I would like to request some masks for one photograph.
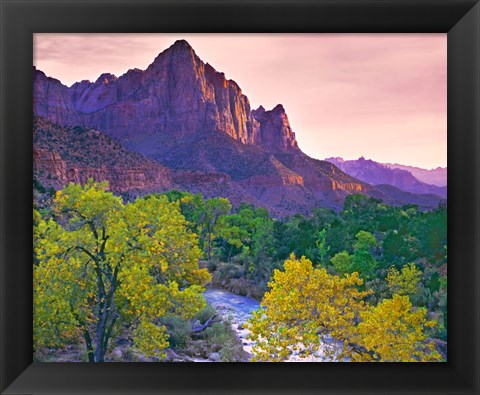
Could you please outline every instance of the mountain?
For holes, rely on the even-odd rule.
[[[363,193],[384,199],[386,203],[399,199],[345,173],[330,163],[310,158],[300,150],[285,110],[281,104],[268,111],[262,107],[252,110],[248,99],[237,84],[200,59],[186,41],[180,40],[158,55],[145,71],[134,69],[119,77],[104,72],[95,82],[81,81],[69,87],[33,68],[33,113],[65,128],[78,126],[103,132],[126,149],[154,161],[171,172],[174,185],[193,192],[202,192],[207,196],[227,196],[234,202],[242,200],[266,207],[275,215],[287,215],[297,212],[308,213],[315,207],[341,208],[345,197],[351,193]],[[429,207],[436,206],[439,199],[431,198]],[[409,203],[408,199],[399,204]]]
[[[432,194],[417,194],[401,190],[391,185],[384,184],[376,185],[376,189],[380,191],[389,197],[389,203],[393,205],[403,205],[407,200],[412,204],[418,205],[421,208],[426,209],[431,207],[433,201],[438,201],[438,195]]]
[[[412,166],[402,165],[401,164],[383,163],[387,167],[395,169],[399,169],[408,171],[415,177],[419,180],[425,183],[441,187],[447,186],[447,167],[439,167],[431,169],[425,169]]]
[[[187,42],[181,39],[159,55],[145,71],[134,69],[118,78],[110,73],[103,74],[93,83],[86,81],[79,82],[68,88],[55,79],[46,77],[43,72],[34,69],[34,113],[43,116],[60,125],[80,125],[93,127],[121,140],[123,144],[145,154],[157,156],[176,146],[177,141],[185,138],[198,137],[199,133],[210,135],[220,132],[243,144],[266,148],[270,152],[299,149],[282,105],[269,112],[259,109],[253,114],[248,99],[234,81],[228,80],[211,66],[202,62]]]
[[[164,191],[173,188],[175,184],[170,170],[153,160],[126,149],[120,144],[103,133],[95,130],[78,127],[62,127],[52,123],[44,118],[37,116],[33,120],[34,168],[34,177],[44,185],[58,189],[70,182],[84,183],[91,177],[98,181],[109,181],[110,189],[117,193],[143,193],[157,191]]]
[[[362,157],[357,160],[346,160],[337,157],[324,159],[334,164],[348,174],[358,179],[375,186],[383,184],[394,186],[403,191],[418,194],[425,194],[436,195],[446,199],[447,196],[447,187],[440,187],[433,185],[427,184],[419,180],[415,177],[409,171],[395,168],[391,168],[372,160],[368,160]],[[389,193],[385,189],[384,192]]]
[[[130,196],[135,196],[153,192],[164,192],[175,188],[184,190],[188,189],[194,192],[203,192],[207,197],[220,196],[232,196],[231,201],[238,206],[242,201],[259,206],[263,203],[255,199],[244,190],[234,185],[225,173],[205,173],[185,171],[172,171],[153,160],[142,155],[127,149],[113,139],[103,133],[89,128],[77,127],[63,127],[53,123],[40,116],[33,116],[34,171],[34,177],[42,186],[58,189],[71,182],[84,184],[90,177],[98,181],[108,181],[110,189],[115,193]]]

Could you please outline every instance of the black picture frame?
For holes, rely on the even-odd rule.
[[[0,0],[1,54],[0,219],[0,284],[1,296],[0,335],[0,391],[5,394],[182,394],[288,394],[355,393],[480,394],[479,364],[480,314],[479,306],[480,198],[480,5],[478,0],[314,0],[244,1],[68,0]],[[375,32],[448,32],[448,250],[449,266],[448,313],[448,363],[384,364],[198,364],[114,363],[108,364],[32,363],[32,188],[32,37],[35,32]]]

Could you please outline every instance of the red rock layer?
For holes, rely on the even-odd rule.
[[[186,41],[178,41],[161,53],[145,71],[134,69],[118,78],[110,74],[102,74],[94,84],[86,80],[67,88],[57,80],[46,76],[43,72],[34,69],[34,114],[43,116],[60,125],[76,125],[89,126],[126,141],[140,153],[153,154],[161,148],[141,143],[148,136],[168,145],[174,139],[180,139],[192,134],[202,133],[221,132],[244,144],[260,146],[269,151],[298,149],[295,137],[282,106],[278,106],[270,112],[260,113],[251,111],[249,100],[234,81],[226,79],[224,74],[216,71],[212,66],[201,61]]]
[[[158,191],[170,189],[173,185],[169,171],[160,167],[116,168],[102,166],[98,168],[86,167],[75,165],[68,165],[66,161],[62,159],[59,153],[40,149],[34,151],[34,171],[38,179],[45,185],[60,188],[71,182],[85,184],[90,177],[97,181],[108,181],[111,190],[116,193]]]
[[[60,140],[47,152],[37,152],[37,170],[49,173],[60,182],[83,182],[91,176],[99,180],[109,180],[112,190],[119,192],[138,190],[146,192],[178,187],[210,196],[226,196],[232,201],[242,200],[265,206],[278,215],[292,214],[299,211],[307,213],[314,207],[340,208],[345,195],[359,192],[382,197],[396,192],[391,190],[378,191],[373,187],[346,174],[333,164],[308,157],[300,150],[284,108],[280,104],[268,112],[262,107],[252,110],[248,99],[237,84],[201,60],[186,41],[180,40],[158,55],[146,70],[133,69],[119,77],[106,73],[101,75],[95,82],[83,81],[67,87],[38,70],[33,69],[33,103],[34,113],[62,126],[80,126],[87,131],[71,131]],[[99,152],[93,143],[83,158],[80,154],[85,148],[82,143],[102,138],[87,128],[96,129],[120,142],[112,152],[109,142],[105,142],[104,151]],[[65,154],[65,147],[72,138],[79,144]],[[48,146],[48,137],[44,136],[44,148]]]

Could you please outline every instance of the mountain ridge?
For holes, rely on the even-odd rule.
[[[83,125],[99,129],[113,137],[119,137],[128,146],[135,149],[136,141],[136,121],[143,119],[143,133],[153,137],[164,135],[167,130],[180,137],[200,131],[220,131],[245,144],[265,146],[271,149],[297,149],[298,145],[282,106],[277,106],[266,114],[276,114],[278,119],[266,116],[263,127],[252,113],[248,99],[233,80],[227,80],[224,74],[215,70],[211,65],[203,63],[186,41],[178,40],[171,47],[160,53],[145,70],[131,69],[118,78],[109,73],[102,73],[94,83],[87,81],[76,83],[69,88],[56,79],[47,76],[41,71],[34,67],[34,113],[48,118],[55,123],[68,126]],[[131,124],[119,122],[109,110],[113,105],[119,110],[132,113],[133,117]],[[102,116],[97,115],[104,110]],[[198,116],[190,116],[193,112]]]
[[[400,169],[408,171],[415,177],[422,182],[440,187],[444,187],[447,186],[447,167],[443,167],[439,166],[435,168],[427,169],[422,168],[415,166],[406,165],[394,163],[382,163],[387,167]]]
[[[119,77],[109,73],[102,73],[95,82],[82,81],[67,87],[34,67],[34,114],[64,127],[79,126],[99,130],[119,142],[127,149],[154,160],[176,174],[184,173],[179,179],[188,180],[187,174],[226,174],[228,187],[223,193],[234,199],[236,193],[264,205],[279,215],[293,214],[298,211],[305,213],[318,206],[340,209],[344,198],[351,193],[365,193],[389,201],[390,195],[345,173],[330,163],[310,158],[300,150],[285,110],[281,104],[268,111],[261,107],[251,110],[249,100],[235,82],[202,61],[186,41],[180,40],[159,54],[145,70],[132,69]],[[209,193],[213,190],[197,184],[190,189]],[[432,208],[438,204],[438,199],[432,198],[427,206]]]
[[[375,186],[382,185],[390,185],[398,188],[403,191],[411,193],[437,195],[444,199],[447,197],[447,188],[428,184],[419,180],[410,172],[406,170],[397,168],[391,168],[381,163],[362,157],[356,160],[345,160],[339,157],[333,157],[324,159],[334,164],[348,174],[358,179]]]

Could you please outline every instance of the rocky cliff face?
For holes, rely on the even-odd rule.
[[[36,143],[38,166],[63,181],[83,182],[88,175],[101,180],[106,179],[111,182],[113,190],[121,192],[136,190],[145,192],[176,187],[193,192],[201,192],[208,196],[228,196],[233,203],[241,200],[257,205],[263,205],[276,215],[294,214],[298,211],[308,213],[312,208],[321,206],[339,209],[346,195],[353,193],[382,194],[369,185],[346,174],[332,164],[310,158],[300,150],[283,105],[278,105],[269,112],[262,107],[252,110],[248,99],[237,84],[200,59],[186,41],[180,40],[158,55],[151,65],[145,70],[132,69],[120,77],[107,73],[101,74],[95,82],[82,81],[68,87],[38,70],[33,69],[34,95],[33,105],[34,113],[64,127],[69,137],[52,149],[48,136]],[[99,137],[95,133],[105,134],[114,139],[100,144],[105,150],[101,159],[94,149],[85,148],[85,144],[92,141],[98,145]],[[118,144],[113,151],[105,147],[112,144]]]
[[[171,171],[157,162],[125,148],[104,134],[95,130],[81,127],[62,127],[38,116],[33,119],[34,163],[33,176],[42,186],[60,189],[71,182],[85,184],[89,178],[99,181],[108,181],[111,192],[133,196],[154,192],[164,192],[172,189],[187,190],[193,193],[203,193],[206,197],[227,196],[236,208],[242,202],[266,207],[275,215],[285,215],[285,210],[270,206],[263,201],[256,199],[248,190],[238,183],[232,181],[228,174],[217,172]]]
[[[70,182],[83,184],[90,178],[100,181],[108,181],[111,190],[116,193],[128,193],[139,194],[148,192],[169,190],[175,186],[171,171],[154,161],[127,150],[104,134],[97,131],[78,127],[74,128],[61,127],[37,116],[34,120],[33,138],[34,142],[34,177],[45,186],[59,189]]]
[[[159,55],[145,71],[134,69],[118,78],[108,73],[103,74],[93,83],[84,80],[69,87],[63,86],[59,81],[45,76],[44,72],[34,69],[34,113],[46,117],[57,124],[73,126],[78,125],[88,126],[102,131],[113,137],[121,139],[126,145],[142,153],[154,155],[172,145],[172,141],[201,133],[223,133],[243,144],[259,146],[271,152],[299,149],[283,107],[278,106],[272,111],[251,111],[249,100],[234,81],[226,79],[224,74],[216,71],[212,66],[201,61],[187,42],[182,40],[177,42]]]
[[[290,126],[288,118],[284,108],[279,104],[272,111],[267,111],[261,106],[252,112],[253,117],[259,122],[260,128],[257,139],[257,144],[260,145],[269,152],[281,152],[298,150],[298,144],[296,140],[295,135]]]
[[[129,168],[105,167],[96,168],[69,164],[56,152],[39,149],[34,152],[34,171],[38,180],[45,186],[60,189],[69,183],[76,183],[85,184],[90,177],[97,181],[108,181],[110,191],[117,193],[143,193],[157,191],[164,191],[174,187],[169,178],[169,172],[165,169],[146,167]]]

